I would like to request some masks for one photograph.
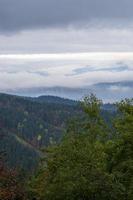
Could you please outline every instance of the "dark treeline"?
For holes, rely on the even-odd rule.
[[[36,170],[34,169],[32,173],[17,168],[13,169],[6,165],[5,154],[7,152],[1,152],[0,165],[0,200],[34,200],[32,199],[41,200],[117,200],[133,200],[133,117],[133,100],[124,100],[116,104],[117,110],[116,114],[116,107],[114,110],[110,109],[110,105],[108,105],[110,111],[108,112],[101,111],[102,102],[93,95],[84,98],[84,100],[80,106],[66,105],[70,106],[69,115],[65,115],[56,103],[56,112],[52,112],[53,108],[48,107],[41,103],[41,109],[40,107],[40,103],[30,101],[29,105],[21,106],[17,106],[17,107],[22,115],[22,110],[26,119],[27,119],[30,113],[35,114],[39,108],[40,110],[39,114],[36,114],[36,121],[43,111],[42,112],[42,107],[50,113],[49,118],[61,112],[64,120],[67,116],[67,121],[72,118],[66,126],[64,126],[65,122],[63,124],[62,135],[65,135],[57,142],[51,142],[38,146],[28,143],[23,135],[21,137],[17,135],[17,140],[21,140],[21,144],[24,148],[27,144],[30,150],[35,147],[35,152],[41,155],[40,161]],[[2,141],[4,136],[6,138],[6,129],[1,132]],[[9,100],[5,107],[9,106],[10,110],[11,101]],[[61,103],[62,109],[66,110],[65,105]],[[1,105],[2,109],[5,104],[5,99]],[[16,109],[16,102],[12,108],[12,109]],[[4,120],[0,124],[2,130]],[[21,119],[16,117],[19,123]],[[41,141],[39,134],[37,139]],[[41,123],[43,125],[43,117]],[[14,101],[12,100],[12,106]],[[34,106],[38,106],[35,109]],[[8,131],[12,129],[7,129]]]

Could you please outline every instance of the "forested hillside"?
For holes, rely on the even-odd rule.
[[[20,168],[28,169],[29,168],[33,169],[36,165],[41,155],[40,148],[57,143],[60,141],[64,133],[64,130],[68,121],[74,117],[74,116],[78,117],[83,115],[79,102],[74,101],[57,97],[49,96],[42,96],[35,98],[22,97],[4,94],[0,94],[0,133],[4,136],[0,142],[0,149],[6,151],[6,155],[9,166],[14,166]],[[112,112],[114,112],[113,106],[109,104],[102,107],[102,113],[108,122]],[[108,110],[111,113],[108,116]]]
[[[66,122],[73,116],[77,113],[77,115],[80,111],[75,101],[73,101],[56,97],[51,97],[47,96],[45,97],[33,98],[21,97],[4,94],[0,94],[0,133],[4,136],[0,141],[0,150],[6,151],[7,159],[8,163],[12,166],[22,167],[27,168],[33,168],[36,164],[40,156],[41,156],[40,149],[54,143],[58,143],[62,137]]]
[[[124,100],[117,104],[117,114],[114,118],[111,126],[105,120],[101,114],[101,104],[102,102],[93,95],[90,96],[86,97],[82,103],[82,107],[84,114],[84,118],[75,120],[67,127],[66,134],[62,142],[58,145],[50,147],[45,152],[47,156],[43,161],[40,168],[30,182],[29,189],[29,195],[30,199],[45,200],[118,200],[133,200],[133,100]]]
[[[0,199],[5,200],[13,200],[17,199],[22,200],[69,200],[108,200],[132,200],[133,196],[133,180],[132,176],[133,172],[133,139],[132,135],[133,131],[133,101],[128,99],[122,101],[114,106],[110,104],[103,105],[101,101],[92,94],[79,103],[68,100],[64,100],[57,97],[46,97],[32,98],[13,96],[2,94],[0,96],[0,187]]]

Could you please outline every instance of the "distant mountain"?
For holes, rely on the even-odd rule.
[[[37,87],[35,88],[27,88],[16,90],[18,89],[8,90],[6,91],[7,93],[12,94],[26,96],[36,97],[41,96],[54,96],[68,99],[77,100],[81,99],[84,95],[84,94],[88,94],[88,88],[77,88],[61,87]]]
[[[97,96],[105,102],[111,102],[118,101],[124,98],[132,98],[133,96],[133,81],[124,81],[120,82],[111,82],[99,83],[92,85],[84,87],[77,88],[59,87],[44,87],[32,88],[28,88],[17,90],[10,90],[6,91],[7,93],[20,95],[25,96],[37,97],[38,96],[45,95],[56,96],[69,99],[75,100],[79,100],[83,98],[84,96],[89,94],[92,93],[96,94]]]
[[[97,86],[100,87],[98,86],[103,87],[115,86],[119,86],[123,87],[121,86],[126,87],[133,87],[133,81],[124,81],[122,82],[105,82],[96,84],[93,86]]]
[[[29,100],[31,100],[35,102],[42,103],[59,104],[64,105],[75,105],[79,103],[77,101],[68,99],[55,96],[51,96],[49,95],[47,96],[42,96],[29,98]]]
[[[93,90],[95,94],[97,94],[98,97],[104,100],[104,102],[112,102],[119,101],[125,98],[133,98],[133,81],[125,81],[121,82],[115,82],[99,83],[92,86],[92,90]]]

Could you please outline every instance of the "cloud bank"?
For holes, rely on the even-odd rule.
[[[119,25],[133,20],[133,11],[132,13],[133,1],[131,0],[91,0],[34,0],[25,0],[21,1],[15,0],[0,0],[0,32],[6,32],[23,30],[37,28],[43,28],[69,25],[79,23],[86,23],[91,22],[94,20],[98,21],[109,20],[111,24],[115,21],[119,21]]]
[[[20,55],[16,54],[17,55],[0,55],[0,81],[1,79],[0,88],[1,90],[6,89],[24,88],[35,87],[62,86],[69,87],[82,87],[101,82],[113,82],[133,80],[133,53],[80,53],[70,54],[72,53],[67,54],[35,54],[23,55],[25,54]]]

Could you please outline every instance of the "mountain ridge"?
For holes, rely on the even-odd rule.
[[[28,88],[9,90],[6,91],[6,93],[8,93],[23,96],[37,97],[42,96],[52,96],[59,97],[72,100],[81,100],[84,96],[89,94],[92,93],[97,94],[98,98],[102,99],[105,103],[113,102],[118,101],[124,98],[132,98],[133,88],[133,81],[131,80],[129,81],[125,81],[111,82],[107,82],[97,83],[89,86],[79,87],[64,87],[60,86],[48,87],[44,87]]]

